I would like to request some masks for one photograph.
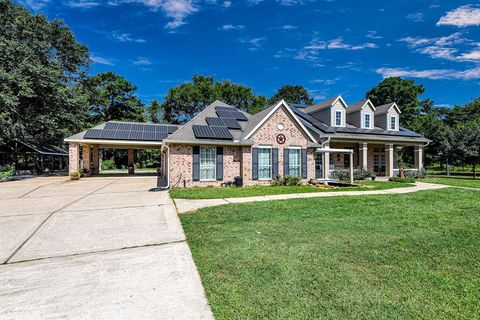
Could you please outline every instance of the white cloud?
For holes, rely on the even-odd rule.
[[[258,37],[256,38],[244,39],[240,39],[240,41],[241,43],[249,45],[248,50],[253,51],[258,51],[263,45],[263,44],[267,38],[265,37]]]
[[[414,12],[409,14],[405,17],[408,19],[415,22],[419,22],[423,21],[424,15],[422,12]]]
[[[90,59],[95,63],[100,64],[113,66],[114,64],[114,63],[107,59],[99,56],[96,56],[92,54],[91,56],[90,54]]]
[[[480,25],[480,7],[471,5],[465,5],[453,10],[446,13],[446,15],[442,16],[437,23],[437,26],[444,25],[450,25],[458,27],[476,26]]]
[[[318,84],[323,84],[328,86],[333,84],[337,82],[342,78],[338,77],[337,78],[331,79],[315,79],[310,81],[311,83]]]
[[[170,28],[173,29],[185,24],[185,18],[199,10],[193,3],[192,0],[133,0],[143,4],[155,10],[159,9],[165,13],[165,15],[174,20],[166,23],[166,28]]]
[[[137,38],[133,36],[129,33],[113,32],[111,36],[114,39],[121,42],[129,42],[144,43],[147,41],[141,38]]]
[[[243,25],[236,25],[230,24],[226,24],[222,26],[217,29],[225,31],[234,30],[240,30],[245,29],[245,26]]]
[[[152,63],[148,58],[142,57],[138,57],[134,62],[133,60],[133,64],[136,65],[140,65],[144,66],[148,65],[152,65]]]
[[[298,26],[287,24],[284,25],[270,28],[272,30],[291,30],[298,29]]]
[[[454,61],[458,61],[459,59],[457,53],[459,50],[458,45],[467,43],[471,43],[471,40],[463,36],[463,34],[459,32],[456,32],[448,36],[433,38],[409,37],[402,38],[397,41],[408,43],[406,44],[411,48],[415,50],[413,51],[428,55],[433,58],[439,58]]]
[[[65,5],[72,8],[82,8],[86,9],[95,7],[99,5],[100,5],[100,3],[95,1],[85,0],[82,0],[78,1],[68,1]]]
[[[433,69],[419,70],[399,68],[379,68],[375,71],[380,74],[385,78],[390,77],[401,77],[422,78],[436,80],[440,79],[455,80],[465,80],[480,79],[480,68],[475,68],[463,70],[447,69]]]
[[[459,60],[468,61],[480,61],[480,50],[473,50],[473,51],[466,53],[464,53],[458,57]]]
[[[322,40],[316,37],[311,40],[309,45],[303,47],[294,58],[298,60],[313,61],[318,60],[319,52],[323,50],[349,50],[354,51],[359,50],[376,48],[378,47],[375,43],[369,42],[361,44],[353,44],[345,43],[342,37],[340,37],[327,41]]]
[[[51,0],[24,0],[26,1],[22,1],[26,6],[36,11],[39,10],[43,9],[50,1]]]
[[[370,29],[367,33],[366,37],[372,39],[381,39],[384,37],[379,35],[378,35],[377,31],[371,30]]]

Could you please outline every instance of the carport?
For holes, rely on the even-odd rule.
[[[124,149],[128,150],[128,159],[126,164],[129,174],[135,174],[134,164],[135,152],[140,149],[162,149],[162,141],[178,129],[176,125],[168,125],[145,123],[134,123],[114,121],[110,121],[79,133],[64,140],[69,143],[69,173],[83,171],[90,175],[98,175],[100,171],[100,151],[102,148],[115,149]],[[160,165],[159,176],[163,178],[163,173],[166,166],[165,155],[161,151],[159,161]]]

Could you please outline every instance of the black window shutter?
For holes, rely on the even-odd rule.
[[[307,149],[303,149],[301,150],[302,162],[302,173],[303,179],[307,179]]]
[[[220,180],[219,181],[223,180],[223,173],[224,169],[223,164],[223,147],[217,147],[216,150],[216,180]]]
[[[286,147],[284,150],[283,165],[284,165],[283,176],[288,176],[289,174],[289,151]]]
[[[278,174],[278,148],[273,148],[272,151],[272,177],[273,179],[277,178]]]
[[[193,174],[193,178],[192,176],[193,181],[199,181],[200,179],[200,147],[198,146],[193,146],[193,160],[192,164],[193,166],[192,170]]]
[[[252,180],[258,180],[258,148],[252,148]]]

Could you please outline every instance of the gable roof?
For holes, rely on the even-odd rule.
[[[284,107],[288,114],[292,117],[294,121],[300,128],[308,137],[312,142],[316,143],[317,141],[310,132],[298,118],[292,110],[290,106],[282,98],[282,100],[266,109],[263,110],[252,117],[248,122],[248,130],[245,130],[245,135],[243,139],[248,139],[269,119],[276,111],[282,107]]]
[[[208,106],[166,139],[163,142],[170,143],[174,142],[178,144],[183,142],[188,143],[211,144],[238,144],[242,137],[245,129],[248,125],[248,123],[252,116],[250,114],[225,103],[219,100],[217,100]],[[200,139],[195,136],[193,126],[208,126],[206,118],[218,118],[216,107],[221,107],[232,108],[245,115],[248,121],[238,121],[241,129],[228,129],[233,138],[233,140],[228,141],[220,139]]]
[[[365,106],[370,105],[375,112],[376,109],[372,102],[368,99],[363,99],[365,100],[362,100],[350,105],[347,110],[347,113],[351,113],[359,111],[365,108]]]
[[[378,115],[383,114],[388,112],[393,108],[395,108],[399,114],[401,113],[400,109],[398,107],[395,102],[391,102],[393,103],[389,103],[379,106],[376,107],[375,115]]]
[[[346,107],[344,108],[348,108],[348,106],[342,97],[340,95],[335,97],[334,97],[311,106],[304,108],[305,112],[310,113],[311,113],[326,109],[331,107],[337,103],[337,101],[341,101],[341,103]]]

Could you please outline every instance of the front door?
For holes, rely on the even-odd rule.
[[[315,161],[315,178],[318,179],[322,178],[323,177],[322,166],[322,154],[316,152],[314,157]]]
[[[373,161],[374,169],[375,174],[380,175],[385,175],[386,167],[386,158],[384,150],[381,149],[383,148],[374,148],[374,157]]]

